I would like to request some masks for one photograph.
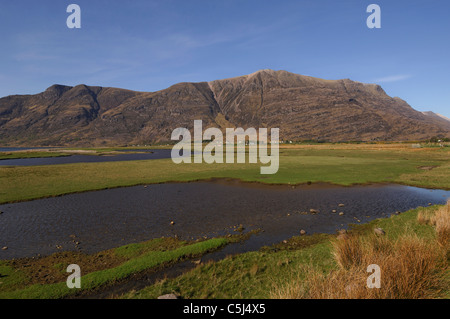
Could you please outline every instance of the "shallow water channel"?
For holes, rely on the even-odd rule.
[[[424,189],[398,185],[374,185],[346,187],[318,184],[300,186],[280,185],[267,185],[220,180],[200,182],[159,184],[119,188],[81,193],[17,203],[0,205],[0,247],[7,246],[8,250],[0,250],[0,259],[7,259],[50,254],[62,250],[78,250],[89,253],[164,236],[176,236],[182,239],[192,239],[230,234],[236,234],[235,228],[242,224],[245,232],[254,229],[263,230],[243,243],[225,248],[221,254],[249,251],[287,239],[299,233],[302,228],[309,234],[319,232],[332,233],[353,223],[363,223],[379,217],[388,217],[398,211],[402,212],[414,208],[431,204],[444,204],[450,196],[450,191]],[[311,214],[310,209],[318,210],[318,214]]]

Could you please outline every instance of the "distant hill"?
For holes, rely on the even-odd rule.
[[[16,95],[0,98],[0,145],[31,145],[35,146],[60,145],[87,146],[143,144],[170,140],[172,130],[178,127],[192,128],[194,120],[202,119],[205,127],[256,127],[280,128],[280,140],[363,141],[398,141],[427,139],[433,136],[450,137],[450,126],[448,121],[436,115],[416,111],[401,99],[389,97],[379,85],[366,84],[349,80],[327,80],[295,74],[284,71],[262,70],[252,74],[228,79],[195,83],[179,83],[158,92],[137,92],[123,89],[81,85],[75,86],[53,85],[43,92],[35,95]]]

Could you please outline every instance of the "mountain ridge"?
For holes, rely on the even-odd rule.
[[[59,84],[52,85],[43,92],[32,95],[11,95],[0,99],[0,143],[7,145],[57,146],[61,145],[90,146],[142,144],[169,141],[173,129],[180,127],[192,129],[194,120],[203,120],[203,127],[218,127],[222,129],[229,127],[258,127],[280,128],[280,140],[362,141],[401,141],[426,139],[435,136],[450,137],[450,128],[443,120],[415,110],[402,99],[388,96],[381,86],[353,81],[349,79],[329,80],[286,72],[265,69],[246,75],[225,79],[206,82],[185,82],[177,83],[165,89],[153,92],[141,92],[118,88],[83,85],[67,86]]]

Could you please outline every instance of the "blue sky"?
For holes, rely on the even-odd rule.
[[[199,0],[121,1],[115,0],[25,1],[17,0],[0,2],[0,96],[38,93],[55,83],[69,85],[81,84],[118,87],[141,91],[157,91],[179,82],[209,81],[252,73],[260,69],[286,70],[291,72],[328,79],[349,78],[356,81],[380,84],[390,96],[400,96],[418,111],[430,110],[450,117],[450,0],[385,0],[297,0],[293,1],[273,0]],[[368,29],[366,8],[371,2],[381,6],[381,29]],[[73,2],[81,7],[81,29],[68,29],[66,8]]]

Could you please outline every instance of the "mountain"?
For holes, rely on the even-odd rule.
[[[20,95],[8,96],[0,99],[0,144],[13,146],[26,145],[43,146],[54,145],[91,146],[143,144],[153,142],[169,141],[173,129],[180,127],[193,128],[194,120],[203,119],[203,127],[218,127],[224,129],[228,127],[258,127],[280,128],[280,140],[372,141],[383,140],[390,141],[419,140],[437,136],[450,137],[450,127],[441,119],[416,111],[400,98],[388,96],[380,86],[373,84],[366,84],[349,80],[327,80],[295,74],[284,71],[262,70],[252,74],[228,79],[195,83],[179,83],[158,92],[140,92],[114,88],[80,85],[75,86],[53,85],[43,92],[35,95]]]
[[[425,112],[421,112],[424,114],[434,119],[435,121],[440,123],[442,127],[444,127],[448,129],[450,129],[450,119],[440,114],[429,111]]]

